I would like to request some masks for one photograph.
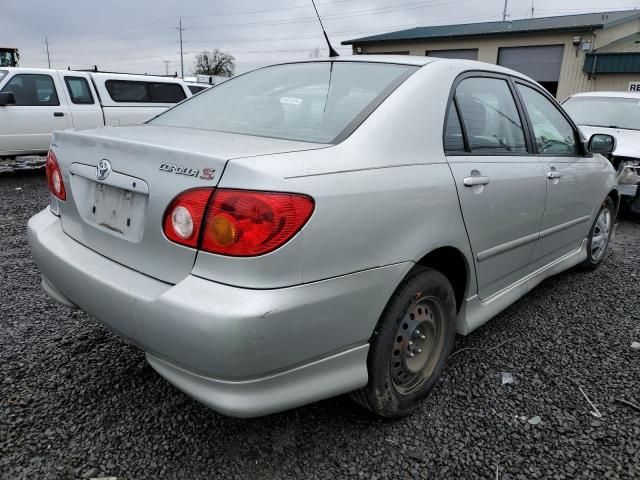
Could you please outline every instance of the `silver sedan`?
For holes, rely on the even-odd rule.
[[[587,142],[559,105],[537,83],[514,71],[477,62],[414,57],[356,56],[269,66],[237,77],[183,102],[141,126],[55,133],[46,163],[51,205],[29,220],[28,234],[32,253],[42,273],[42,287],[60,303],[86,311],[145,350],[150,365],[175,386],[219,412],[244,417],[263,415],[348,392],[362,405],[385,417],[405,415],[434,388],[452,347],[455,333],[467,335],[548,277],[571,267],[596,268],[605,258],[619,203],[615,172],[603,155],[615,148],[612,136],[596,134]]]

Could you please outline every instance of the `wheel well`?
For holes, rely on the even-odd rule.
[[[466,257],[458,250],[452,247],[441,247],[431,252],[418,261],[417,265],[433,268],[446,276],[453,288],[456,299],[457,310],[459,311],[467,289],[468,281],[468,271]]]

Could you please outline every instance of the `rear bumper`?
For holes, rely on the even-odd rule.
[[[369,337],[390,295],[412,265],[405,263],[370,270],[314,283],[272,290],[251,290],[224,285],[190,275],[176,285],[164,283],[109,260],[68,237],[62,230],[59,219],[46,209],[29,220],[28,235],[33,257],[42,271],[44,289],[62,304],[78,306],[145,350],[151,366],[176,386],[213,409],[235,416],[255,416],[297,406],[359,388],[367,383],[366,361]]]

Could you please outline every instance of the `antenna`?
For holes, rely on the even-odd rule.
[[[322,21],[316,6],[314,0],[311,0],[312,3],[317,16],[321,26],[323,33],[324,36],[328,46],[329,52],[329,57],[338,57],[339,53],[334,49],[330,42],[326,32],[323,25]]]

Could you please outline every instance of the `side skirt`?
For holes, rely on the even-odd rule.
[[[458,316],[456,328],[458,333],[466,335],[482,325],[529,292],[545,279],[569,269],[577,265],[587,258],[587,239],[584,239],[579,248],[559,258],[522,278],[518,281],[484,300],[475,295],[465,300]]]

